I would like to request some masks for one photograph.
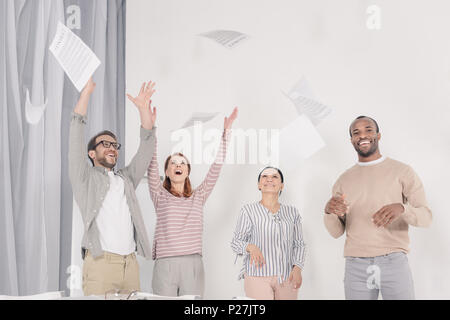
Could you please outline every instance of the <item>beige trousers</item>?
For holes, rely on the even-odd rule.
[[[254,277],[245,275],[244,280],[244,287],[245,293],[247,297],[259,300],[297,300],[298,289],[294,289],[293,284],[286,282],[279,284],[277,276],[273,276],[265,277],[260,276]]]
[[[124,293],[129,293],[132,291],[140,291],[139,268],[135,253],[124,256],[107,252],[105,252],[102,256],[95,258],[87,251],[84,261],[83,268],[83,291],[86,296],[91,295],[104,295],[108,293],[114,293],[117,291]]]

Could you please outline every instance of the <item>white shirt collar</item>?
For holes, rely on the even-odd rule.
[[[372,161],[366,162],[362,162],[358,161],[357,164],[361,166],[370,166],[378,164],[384,161],[387,158],[384,156],[379,157],[381,158]]]

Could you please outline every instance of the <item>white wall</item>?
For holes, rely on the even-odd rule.
[[[411,246],[410,263],[414,278],[417,299],[450,299],[450,277],[447,272],[450,266],[447,202],[450,174],[446,160],[450,157],[449,98],[450,42],[446,41],[450,28],[450,3],[446,1],[317,0],[313,1],[223,0],[130,0],[127,4],[127,91],[135,94],[144,80],[157,81],[157,90],[153,100],[158,109],[159,162],[163,162],[171,150],[170,130],[180,126],[193,111],[219,111],[228,114],[236,104],[241,109],[234,128],[281,128],[296,116],[295,110],[280,91],[289,89],[303,74],[308,79],[313,90],[320,100],[334,108],[333,114],[317,127],[326,142],[326,147],[306,161],[294,160],[298,166],[286,173],[286,186],[280,201],[298,206],[304,219],[304,234],[308,247],[303,286],[299,295],[299,299],[342,299],[344,266],[343,251],[344,237],[336,240],[329,236],[322,222],[322,212],[336,177],[356,161],[356,155],[349,141],[348,126],[355,117],[362,114],[374,117],[379,123],[382,135],[380,147],[383,154],[412,165],[423,181],[435,220],[429,229],[410,228]],[[243,204],[260,199],[255,179],[262,164],[252,165],[227,165],[205,207],[204,260],[206,271],[206,299],[226,299],[244,294],[243,283],[236,280],[241,265],[234,265],[234,257],[229,245],[240,208]],[[215,29],[231,29],[249,34],[252,39],[231,51],[195,35]],[[130,103],[127,107],[126,140],[126,163],[137,150],[139,123],[137,111]],[[154,226],[153,206],[147,192],[147,186],[142,183],[137,192],[151,238]],[[381,30],[367,30],[367,6],[377,4],[382,10]],[[150,290],[153,261],[141,261],[142,289]],[[209,167],[205,165],[195,165],[191,180],[198,185]],[[208,123],[205,128],[222,128],[221,118]]]

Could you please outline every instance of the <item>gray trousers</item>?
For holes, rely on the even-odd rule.
[[[346,257],[345,274],[344,282],[345,290],[345,296],[347,300],[378,300],[380,290],[383,300],[411,300],[415,299],[414,288],[413,281],[406,254],[402,252],[397,252],[386,255],[368,258],[352,257]]]
[[[198,295],[203,297],[204,291],[204,270],[202,258],[199,254],[170,257],[156,259],[154,266],[152,284],[153,293],[157,295],[169,296]]]

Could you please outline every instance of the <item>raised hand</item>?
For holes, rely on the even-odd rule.
[[[81,115],[85,116],[87,113],[88,105],[90,97],[94,90],[96,85],[93,81],[92,77],[91,77],[81,92],[79,99],[76,105],[75,104],[74,112],[80,115]]]
[[[141,87],[139,94],[135,97],[133,97],[129,94],[127,94],[128,99],[136,106],[140,114],[141,124],[143,128],[150,130],[152,129],[155,123],[156,119],[156,109],[154,106],[152,110],[151,98],[155,91],[154,87],[155,83],[150,80],[147,84],[144,82]]]
[[[87,83],[83,89],[81,93],[81,95],[88,96],[90,96],[93,92],[96,86],[96,85],[93,81],[92,77],[90,77]]]
[[[150,106],[151,101],[150,99],[154,93],[155,91],[154,87],[155,83],[151,81],[149,81],[146,85],[145,81],[142,85],[139,93],[138,96],[134,97],[127,93],[127,95],[128,99],[134,103],[138,109],[148,109]]]
[[[348,209],[348,205],[345,200],[345,195],[341,194],[337,194],[337,195],[332,197],[328,202],[326,205],[325,209],[325,213],[330,214],[335,214],[341,217],[342,217],[347,213]]]
[[[239,108],[235,107],[232,113],[229,117],[225,117],[224,120],[224,129],[225,131],[230,130],[234,121],[237,117],[238,113],[238,109]]]

